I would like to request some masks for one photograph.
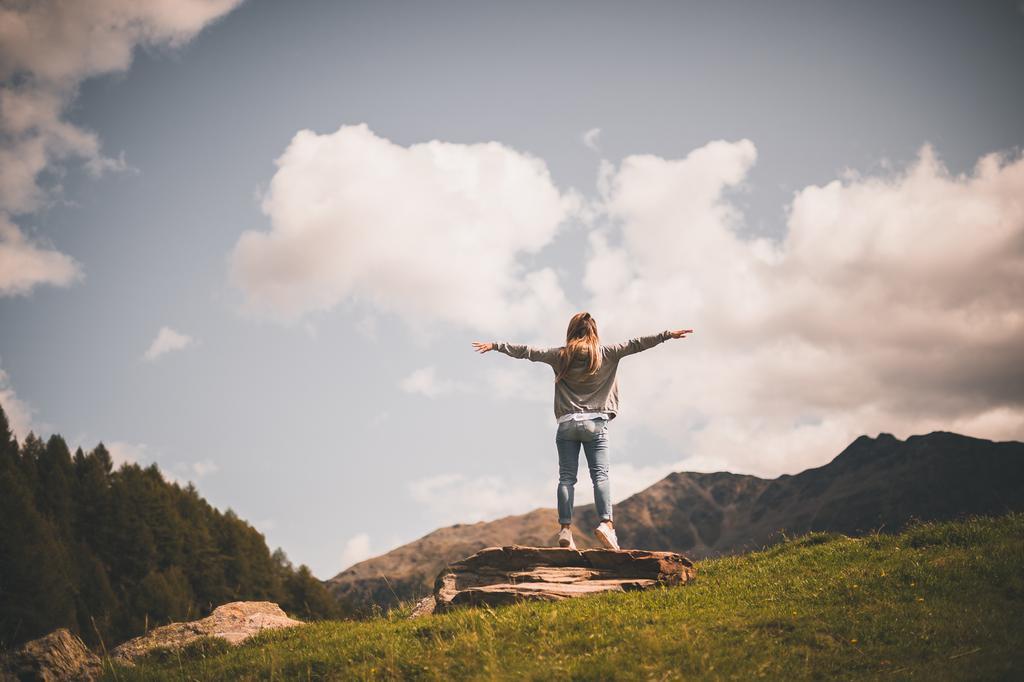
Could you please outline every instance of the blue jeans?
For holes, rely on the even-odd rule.
[[[559,524],[571,524],[573,508],[574,486],[577,480],[580,446],[582,444],[588,464],[593,485],[596,513],[601,520],[612,520],[612,510],[608,472],[609,468],[607,419],[599,418],[564,422],[558,425],[556,439],[559,461],[559,480],[557,490]]]

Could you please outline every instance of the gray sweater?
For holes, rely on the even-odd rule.
[[[650,348],[670,338],[670,331],[664,331],[654,335],[638,337],[622,343],[600,347],[602,355],[602,365],[594,375],[587,375],[588,360],[578,357],[574,359],[565,377],[555,385],[554,408],[556,419],[566,414],[580,412],[606,412],[612,420],[618,412],[618,387],[616,375],[619,360],[624,357]],[[557,375],[560,347],[540,348],[517,344],[494,343],[494,349],[515,358],[547,363]]]

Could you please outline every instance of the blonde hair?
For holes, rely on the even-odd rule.
[[[588,374],[592,375],[597,372],[601,365],[602,360],[596,323],[588,312],[581,312],[574,315],[569,322],[566,335],[566,344],[560,351],[559,365],[555,380],[556,384],[566,376],[573,360],[579,357],[589,358],[588,367]]]

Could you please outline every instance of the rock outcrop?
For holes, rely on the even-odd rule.
[[[195,621],[171,624],[157,628],[144,635],[125,642],[114,649],[112,654],[115,658],[128,662],[155,649],[164,648],[175,649],[183,647],[198,639],[206,637],[221,638],[233,646],[265,630],[302,626],[303,622],[289,618],[277,604],[270,602],[232,602],[216,608],[208,617]]]
[[[591,549],[581,551],[559,548],[513,546],[488,548],[450,565],[436,577],[433,595],[418,604],[412,615],[416,617],[459,607],[483,605],[495,606],[530,600],[554,601],[603,592],[640,590],[662,585],[679,585],[691,580],[695,574],[693,564],[686,558],[676,553],[639,550],[621,550]]]
[[[38,680],[44,682],[55,682],[68,680],[89,681],[97,679],[102,669],[101,660],[87,648],[81,640],[65,628],[61,628],[43,637],[29,642],[9,656],[0,669],[0,680]]]

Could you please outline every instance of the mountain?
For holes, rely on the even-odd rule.
[[[622,547],[676,551],[695,559],[755,549],[779,542],[784,535],[826,530],[856,535],[874,531],[897,532],[911,520],[943,520],[971,514],[995,514],[1024,509],[1024,443],[988,441],[946,432],[936,432],[902,441],[884,433],[875,438],[860,436],[827,465],[772,479],[729,473],[674,473],[615,506],[616,528]],[[554,546],[558,527],[554,509],[542,509],[493,521],[444,527],[383,555],[355,564],[325,583],[347,608],[366,611],[375,605],[386,608],[401,600],[428,594],[436,574],[448,564],[487,546],[516,544]],[[574,534],[580,548],[597,546],[590,533],[598,521],[592,504],[576,508]]]

